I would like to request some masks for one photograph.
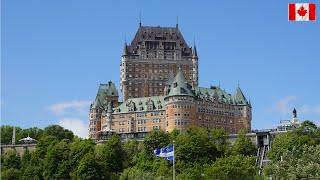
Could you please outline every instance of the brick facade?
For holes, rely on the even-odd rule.
[[[168,81],[176,74],[179,68],[181,68],[187,76],[188,81],[194,85],[198,85],[198,58],[196,54],[196,47],[190,48],[184,39],[178,28],[140,26],[133,40],[130,45],[125,44],[120,66],[120,89],[122,92],[124,101],[131,98],[154,96],[161,96],[164,94],[163,90]]]
[[[219,87],[215,86],[208,88],[198,87],[198,57],[196,47],[191,48],[186,44],[178,28],[167,28],[140,26],[134,39],[129,46],[125,44],[120,67],[120,88],[122,92],[123,102],[118,101],[119,98],[117,89],[112,81],[107,84],[100,84],[98,92],[95,101],[91,104],[89,116],[90,123],[89,128],[89,134],[90,138],[97,140],[105,139],[110,134],[120,134],[122,138],[143,138],[146,133],[155,130],[161,130],[169,132],[175,129],[183,131],[192,126],[199,126],[209,128],[223,128],[229,133],[237,133],[240,129],[244,129],[247,133],[251,131],[251,104],[247,101],[239,86],[236,90],[235,94],[231,95]]]

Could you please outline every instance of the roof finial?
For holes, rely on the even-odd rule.
[[[176,28],[178,28],[179,18],[177,15],[176,20]]]
[[[141,20],[141,11],[139,14],[139,27],[143,26],[142,25]]]
[[[238,79],[237,86],[239,89],[240,87],[240,83]]]
[[[218,86],[220,89],[220,80]]]

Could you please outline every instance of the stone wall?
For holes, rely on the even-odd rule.
[[[33,152],[35,149],[36,148],[36,144],[17,144],[15,145],[0,145],[1,149],[1,155],[5,154],[7,152],[12,150],[16,150],[17,152],[20,156],[23,156],[24,153],[28,148],[29,152]]]

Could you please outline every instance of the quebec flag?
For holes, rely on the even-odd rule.
[[[158,148],[154,150],[154,153],[156,156],[165,158],[166,160],[173,161],[174,157],[174,148],[172,144],[171,146],[169,146],[162,148]]]

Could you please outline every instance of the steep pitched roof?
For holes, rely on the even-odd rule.
[[[116,108],[114,108],[114,113],[126,113],[134,111],[136,112],[140,112],[156,110],[164,110],[164,104],[165,106],[164,100],[164,96],[154,96],[150,97],[134,98],[132,98],[128,99]],[[151,109],[147,107],[152,107],[152,109]]]
[[[100,84],[98,90],[95,101],[93,102],[92,106],[96,108],[99,107],[105,106],[107,105],[106,98],[108,96],[113,96],[117,97],[118,96],[118,92],[116,88],[115,84],[110,81],[109,80],[108,84]]]
[[[245,97],[239,86],[238,86],[235,94],[234,95],[234,100],[236,104],[242,104],[247,105],[248,103],[248,102]]]
[[[140,26],[134,38],[131,43],[128,47],[128,52],[132,54],[133,53],[134,54],[141,46],[143,41],[144,42],[148,42],[152,41],[157,42],[155,41],[162,42],[171,42],[169,43],[175,42],[177,48],[181,49],[183,55],[190,56],[192,52],[191,48],[188,45],[184,39],[183,35],[177,27],[170,27],[150,26]]]
[[[168,97],[171,96],[178,96],[182,95],[187,96],[194,96],[194,94],[192,90],[192,86],[189,84],[184,75],[180,68],[177,74],[170,85],[169,90]]]
[[[197,97],[197,98],[204,99],[208,98],[212,98],[216,97],[218,101],[233,104],[233,102],[234,104],[232,95],[228,93],[224,90],[223,91],[220,87],[214,86],[210,87],[212,88],[196,87],[195,89],[195,93]]]

